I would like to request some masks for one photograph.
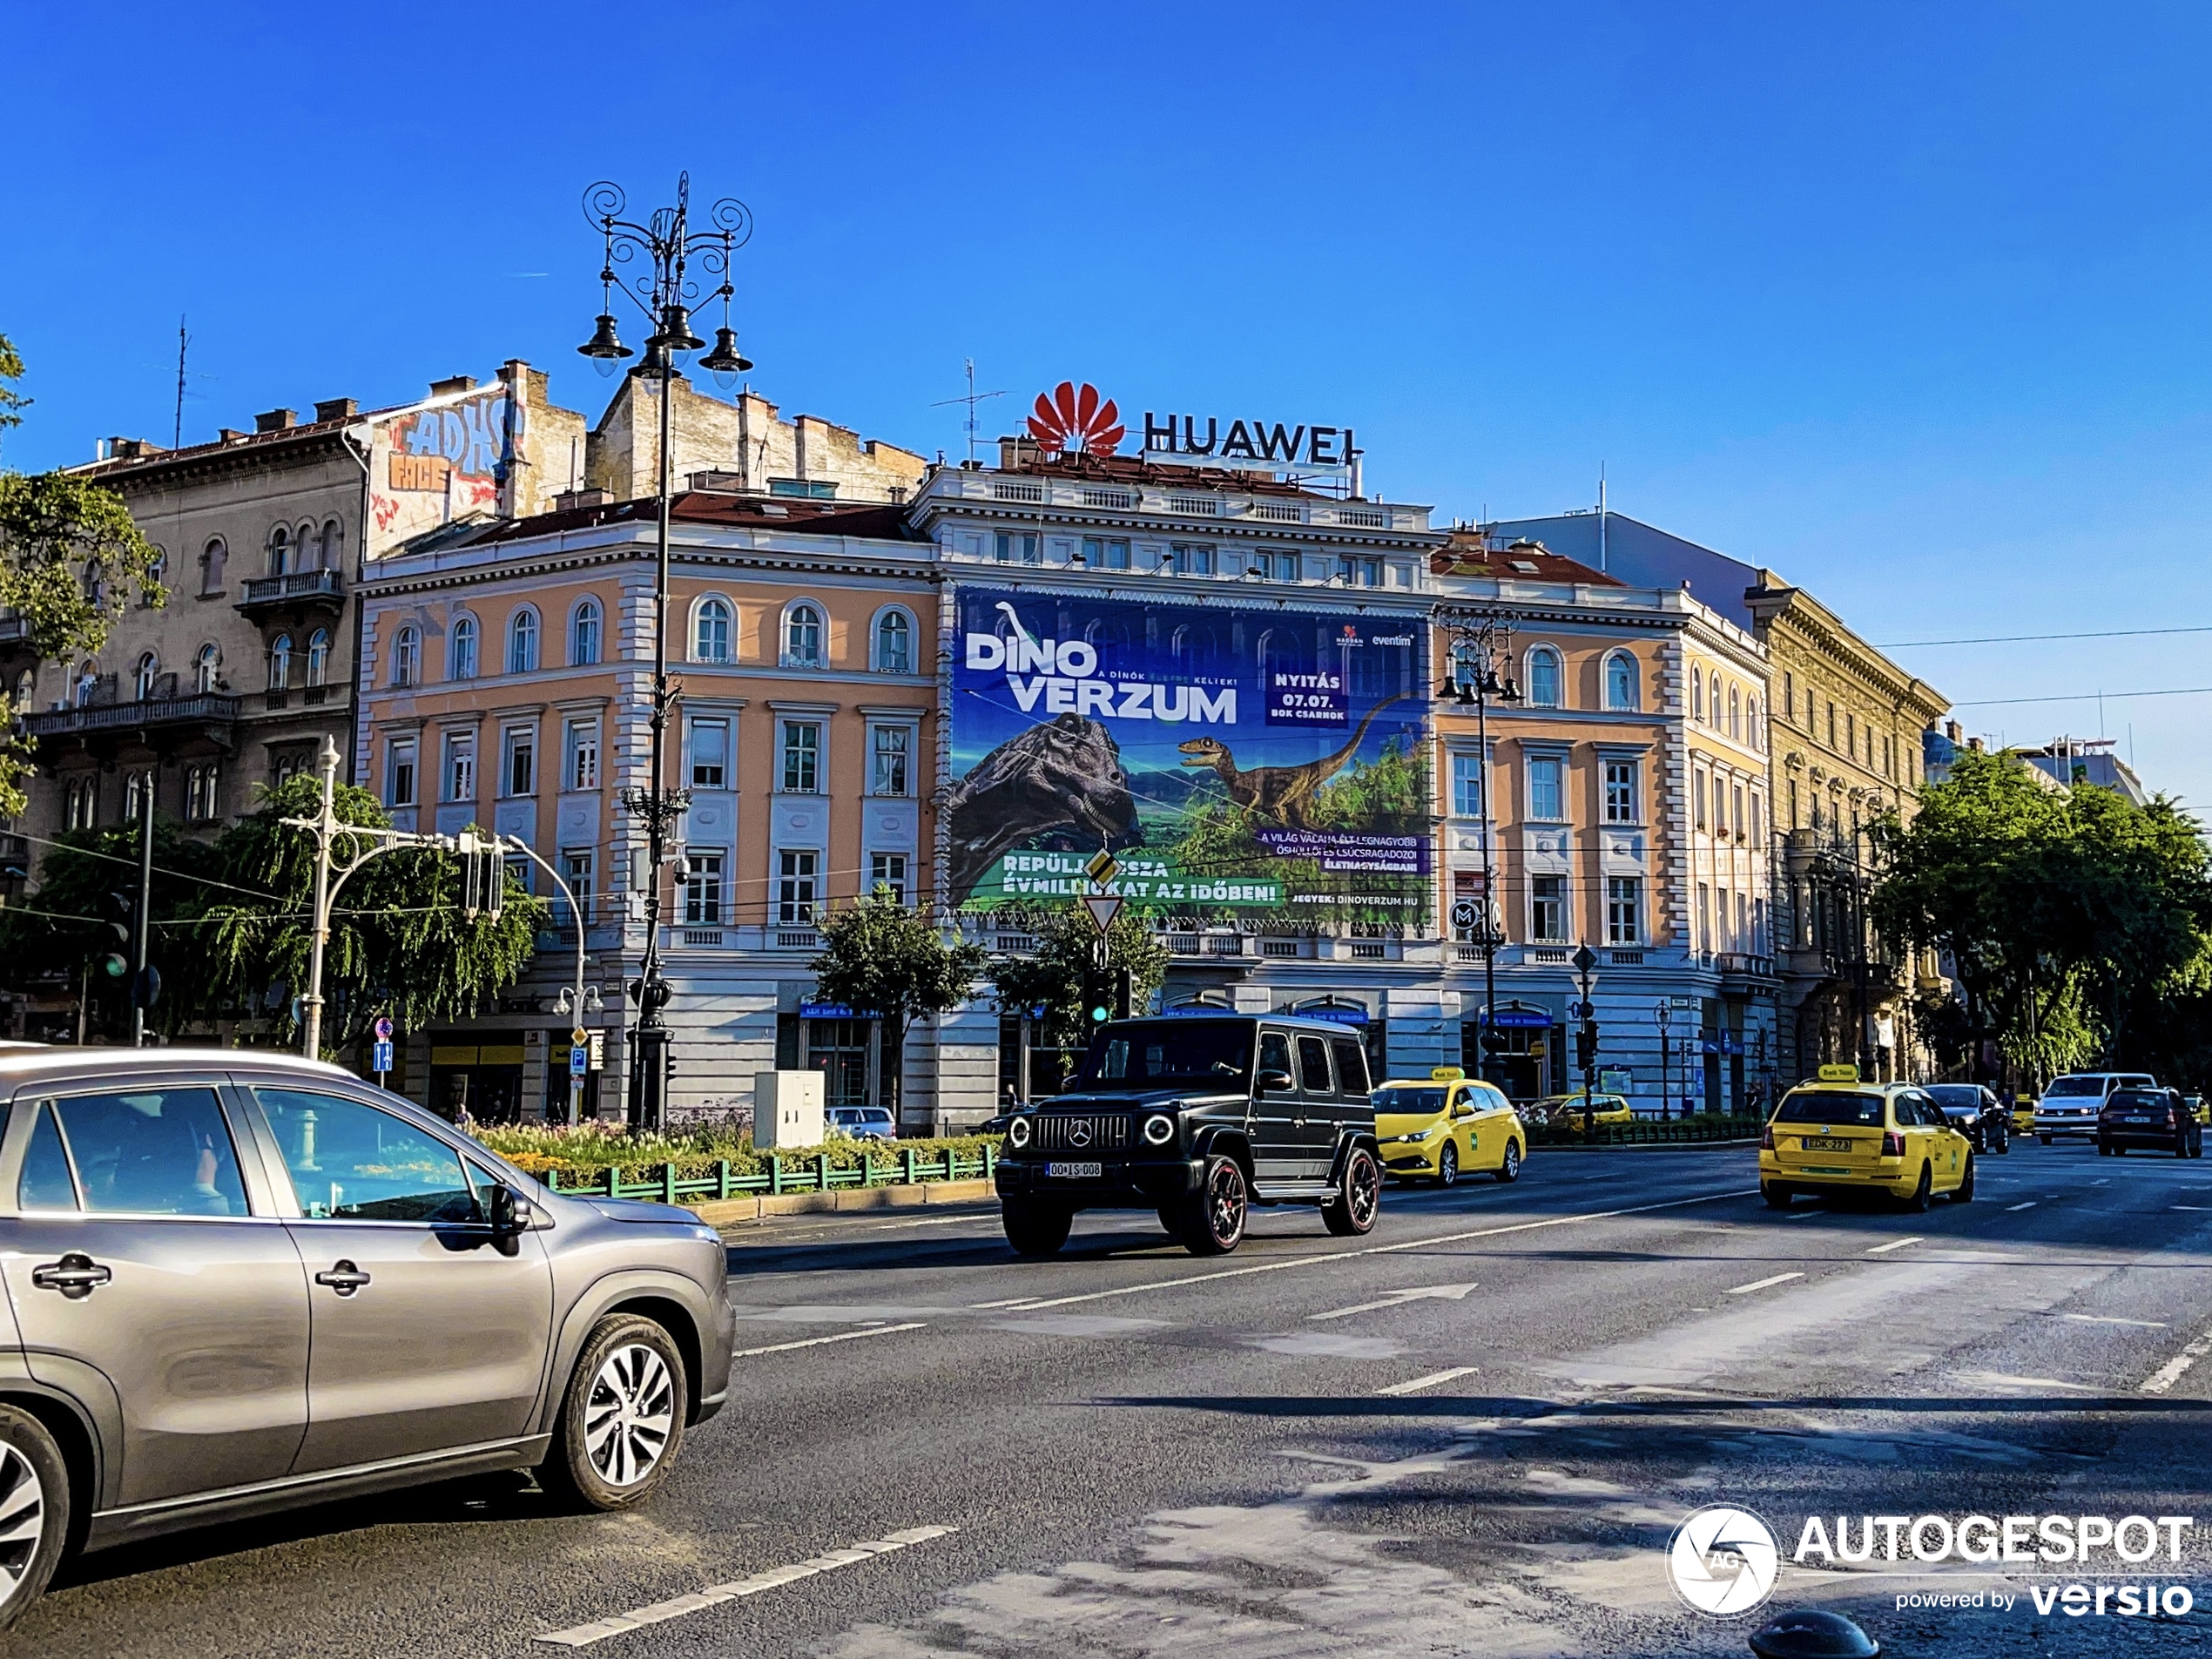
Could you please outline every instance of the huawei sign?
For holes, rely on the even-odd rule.
[[[1028,432],[1048,456],[1074,451],[1097,455],[1113,455],[1125,432],[1114,401],[1102,398],[1094,386],[1063,381],[1050,394],[1039,394],[1028,421]]]

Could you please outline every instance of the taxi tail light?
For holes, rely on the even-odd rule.
[[[1904,1137],[1900,1132],[1893,1130],[1885,1130],[1883,1136],[1880,1156],[1884,1157],[1902,1157],[1905,1151]]]
[[[1777,1150],[1774,1133],[1770,1124],[1763,1129],[1760,1143],[1761,1150],[1771,1151]]]

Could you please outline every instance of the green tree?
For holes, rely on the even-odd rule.
[[[137,528],[120,496],[63,471],[29,475],[0,469],[0,606],[24,620],[30,645],[40,658],[67,660],[101,649],[123,609],[134,603],[158,607],[165,603],[156,550]],[[20,780],[30,766],[24,738],[0,741],[0,817],[18,814],[27,805]],[[0,430],[19,424],[29,401],[11,384],[24,374],[23,360],[5,336],[0,336]],[[0,712],[10,730],[20,713],[0,698]]]
[[[988,969],[1001,1012],[1022,1014],[1042,1008],[1036,1031],[1045,1046],[1077,1047],[1088,1042],[1089,1022],[1084,1005],[1084,984],[1096,958],[1098,934],[1088,914],[1076,903],[1062,906],[1024,906],[1000,912],[1002,925],[1020,926],[1038,940],[1031,954],[993,957]],[[1105,968],[1108,975],[1126,968],[1131,976],[1133,1004],[1143,1004],[1163,981],[1169,955],[1139,913],[1125,905],[1105,936]]]
[[[421,848],[385,853],[368,862],[337,892],[324,966],[325,1041],[333,1053],[356,1041],[380,1012],[409,1028],[471,1015],[517,979],[534,954],[536,933],[549,921],[549,907],[509,878],[502,916],[464,917],[461,906],[462,873],[459,860],[438,849]],[[272,985],[288,988],[280,1029],[295,1030],[289,1003],[307,984],[315,850],[311,836],[280,821],[319,813],[320,779],[303,774],[266,793],[261,807],[226,831],[215,846],[217,874],[227,887],[211,890],[197,930],[203,957],[201,1012],[260,1004]],[[369,791],[342,786],[335,792],[335,815],[347,826],[382,829],[390,822]],[[347,858],[347,838],[340,838],[334,861]]]
[[[942,931],[924,914],[904,906],[887,891],[881,891],[832,912],[819,923],[823,950],[811,963],[819,997],[880,1018],[891,1056],[888,1103],[895,1113],[899,1103],[907,1034],[914,1019],[939,1015],[968,999],[987,958],[980,946],[947,943]]]

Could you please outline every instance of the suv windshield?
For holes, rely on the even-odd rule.
[[[1179,1018],[1113,1024],[1100,1033],[1090,1043],[1075,1082],[1077,1086],[1104,1091],[1131,1091],[1197,1082],[1224,1089],[1245,1088],[1251,1062],[1255,1028],[1249,1022]]]
[[[1412,1088],[1385,1088],[1374,1091],[1372,1096],[1372,1108],[1377,1114],[1429,1115],[1443,1110],[1445,1103],[1445,1089],[1441,1088],[1415,1087]]]
[[[1926,1092],[1942,1106],[1948,1108],[1972,1108],[1979,1109],[1982,1103],[1979,1086],[1967,1084],[1937,1084],[1929,1086]]]
[[[2096,1076],[2062,1076],[2053,1081],[2045,1090],[2045,1097],[2072,1096],[2101,1096],[2105,1091],[2105,1079]]]
[[[1807,1090],[1794,1092],[1784,1099],[1774,1121],[1787,1123],[1881,1126],[1884,1123],[1884,1099],[1880,1095]]]

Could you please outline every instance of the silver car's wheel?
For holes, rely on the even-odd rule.
[[[681,1355],[668,1332],[657,1322],[639,1315],[615,1314],[598,1321],[577,1359],[547,1460],[537,1471],[541,1484],[592,1509],[610,1510],[631,1507],[653,1491],[666,1479],[682,1440],[688,1413],[689,1380]]]
[[[44,1589],[63,1554],[70,1524],[70,1491],[67,1470],[57,1446],[42,1423],[29,1414],[10,1407],[0,1407],[0,1630],[12,1625]]]

